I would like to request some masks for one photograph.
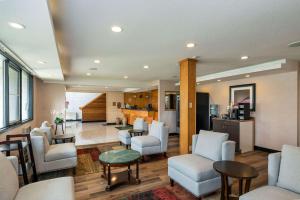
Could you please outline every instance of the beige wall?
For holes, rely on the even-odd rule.
[[[296,71],[289,72],[242,79],[211,84],[201,85],[197,86],[197,91],[202,92],[208,92],[210,95],[210,103],[215,104],[219,104],[220,108],[220,113],[226,113],[226,107],[229,102],[229,86],[243,84],[256,83],[256,111],[251,114],[255,119],[255,145],[258,146],[277,150],[281,150],[281,145],[286,144],[297,145],[297,136],[298,116],[297,112],[298,108],[298,72]]]
[[[173,133],[177,132],[176,127],[176,111],[165,110],[165,92],[168,91],[179,91],[179,86],[175,86],[175,83],[177,82],[165,80],[159,80],[158,93],[158,120],[165,123],[168,127],[169,133]]]
[[[122,92],[107,92],[106,95],[106,120],[108,123],[112,123],[116,122],[116,118],[118,117],[122,118],[123,116],[121,109],[117,108],[117,106],[113,106],[113,102],[121,102],[122,106],[124,103],[124,93]]]
[[[35,77],[34,80],[34,97],[33,101],[34,105],[33,104],[34,114],[34,119],[31,121],[15,128],[10,129],[0,134],[0,141],[5,139],[5,135],[10,134],[17,134],[22,133],[23,129],[29,127],[27,126],[31,126],[32,128],[40,126],[41,122],[46,120],[53,123],[54,117],[51,113],[54,110],[61,111],[65,114],[65,86],[60,84],[50,84],[44,83],[39,79]]]

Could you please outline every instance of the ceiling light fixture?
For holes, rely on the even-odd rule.
[[[247,60],[248,58],[248,56],[243,56],[242,55],[241,60]]]
[[[126,75],[125,74],[124,79],[128,79],[128,76]]]
[[[118,26],[112,26],[111,29],[112,31],[118,33],[122,31],[122,28]]]
[[[13,27],[11,28],[20,29],[25,29],[25,26],[21,24],[14,22],[8,22],[9,26]]]
[[[37,63],[42,64],[46,64],[46,62],[44,61],[37,61]]]
[[[249,78],[251,76],[248,74],[244,76],[247,78]]]
[[[97,59],[93,61],[95,62],[93,63],[99,64],[100,62],[101,61]]]
[[[188,43],[187,42],[186,47],[191,48],[195,47],[195,43]]]
[[[146,65],[142,68],[147,69],[149,69],[149,67],[150,66]]]
[[[91,76],[91,73],[87,72],[89,73],[86,73],[87,76]]]
[[[221,80],[219,79],[216,81],[221,82]]]

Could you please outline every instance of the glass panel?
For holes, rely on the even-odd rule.
[[[20,107],[19,109],[20,103],[20,95],[19,76],[19,72],[13,68],[11,67],[10,66],[8,71],[9,79],[9,123],[11,124],[20,121]]]
[[[3,128],[4,126],[4,62],[5,58],[1,55],[0,56],[0,128]]]
[[[27,73],[23,71],[22,72],[22,120],[26,120],[29,119],[29,77]]]

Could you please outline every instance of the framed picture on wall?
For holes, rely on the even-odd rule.
[[[229,101],[230,105],[238,106],[239,103],[249,103],[250,105],[250,109],[251,111],[255,111],[256,103],[256,85],[255,83],[253,84],[248,84],[240,85],[230,86]]]

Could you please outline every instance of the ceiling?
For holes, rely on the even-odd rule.
[[[52,21],[49,12],[47,1],[41,0],[28,0],[24,1],[20,0],[0,0],[0,39],[3,43],[23,60],[30,68],[34,70],[37,76],[45,80],[62,80],[64,79],[59,60],[52,26]],[[16,22],[25,25],[25,29],[19,30],[11,28],[8,24],[8,22]],[[38,61],[42,61],[46,64],[39,64]]]
[[[128,87],[141,88],[150,87],[154,80],[179,80],[179,70],[178,61],[185,58],[197,56],[199,60],[197,67],[197,75],[202,76],[223,71],[285,58],[295,60],[300,60],[300,47],[293,48],[287,47],[289,43],[300,40],[300,1],[290,0],[213,0],[190,0],[186,1],[178,0],[167,1],[155,0],[111,0],[107,1],[91,0],[49,0],[50,18],[46,0],[33,0],[21,1],[13,0],[0,1],[0,38],[31,66],[40,71],[44,67],[54,68],[61,67],[59,74],[64,73],[64,83],[69,86],[80,87],[80,86],[102,88],[108,87],[112,90],[121,90]],[[19,31],[14,30],[7,26],[7,21],[17,20],[26,25],[26,29]],[[123,30],[121,33],[115,33],[110,30],[113,25],[121,26]],[[43,66],[37,66],[36,60],[45,59],[47,63]],[[185,46],[189,42],[194,42],[196,46],[190,49]],[[243,61],[239,58],[245,55],[249,56],[249,60]],[[93,63],[94,59],[100,59],[100,64]],[[148,65],[150,69],[144,69],[143,65]],[[60,76],[53,81],[62,80]],[[85,74],[91,72],[91,77]],[[126,74],[129,79],[123,79]],[[96,71],[89,70],[97,67]],[[53,21],[53,28],[51,21],[51,17]]]

